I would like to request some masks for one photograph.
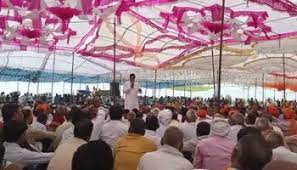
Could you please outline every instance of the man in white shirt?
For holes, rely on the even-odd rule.
[[[47,170],[71,170],[72,168],[72,162],[73,156],[75,152],[81,145],[85,144],[89,140],[93,127],[93,123],[88,119],[84,119],[79,121],[79,122],[75,124],[74,133],[74,138],[66,141],[65,143],[60,145],[56,150],[54,155],[49,164]]]
[[[106,115],[108,111],[101,107],[98,110],[97,116],[94,122],[94,126],[91,136],[90,141],[98,140],[99,138],[99,136],[105,121]]]
[[[235,113],[230,117],[229,122],[230,126],[230,130],[228,134],[228,138],[234,141],[235,142],[237,142],[237,135],[240,130],[244,127],[245,118],[243,114],[239,113]]]
[[[3,145],[4,145],[5,149],[4,159],[8,161],[13,163],[22,165],[27,166],[41,164],[48,163],[52,157],[54,153],[50,153],[34,152],[29,150],[21,147],[26,141],[25,134],[28,127],[24,122],[10,121],[5,124],[5,125],[3,129],[5,137],[5,141]]]
[[[71,110],[70,115],[71,113],[71,122],[72,124],[65,130],[64,131],[62,136],[61,143],[65,142],[65,141],[73,138],[74,136],[74,124],[82,119],[86,118],[87,117],[86,115],[80,108],[76,107],[72,107]]]
[[[42,131],[43,132],[47,132],[47,127],[44,125],[46,124],[48,119],[48,115],[46,114],[41,113],[37,116],[37,120],[36,121],[32,123],[31,128]],[[42,142],[38,141],[37,141],[33,143],[32,144],[31,142],[32,148],[33,146],[36,151],[42,151],[43,147],[43,146]]]
[[[183,133],[176,127],[169,127],[165,132],[164,136],[162,142],[163,140],[164,145],[156,151],[144,154],[140,160],[138,167],[138,170],[192,170],[193,166],[188,160],[184,158],[183,154],[181,153],[183,142]]]
[[[269,133],[266,137],[267,142],[270,144],[271,148],[273,148],[273,152],[272,159],[273,160],[285,161],[295,163],[297,162],[297,153],[292,152],[288,149],[285,147],[285,143],[283,137],[279,134],[275,132]]]
[[[72,127],[74,126],[72,122],[71,123],[72,115],[72,110],[65,114],[66,122],[65,120],[63,124],[62,124],[57,127],[55,132],[56,138],[53,143],[52,148],[53,146],[53,150],[55,150],[57,148],[61,141],[63,136],[63,134],[67,129]]]
[[[161,138],[157,135],[156,131],[159,127],[159,124],[157,116],[153,115],[154,114],[149,114],[146,118],[146,131],[144,136],[149,139],[153,141],[159,149],[160,146],[161,148]]]
[[[159,118],[160,127],[156,130],[158,131],[156,131],[159,137],[163,137],[164,133],[169,126],[170,123],[172,119],[172,115],[173,115],[171,110],[167,109],[163,109],[165,110],[160,111],[158,115],[158,120]]]
[[[184,142],[191,140],[196,138],[196,129],[197,125],[196,122],[197,118],[196,113],[194,110],[191,109],[186,112],[186,122],[182,123],[179,127],[179,129],[183,132],[184,136]]]
[[[110,120],[106,122],[103,126],[98,138],[104,141],[112,148],[117,140],[128,133],[128,127],[120,120],[122,120],[123,110],[121,107],[117,106],[111,106],[109,110],[109,112]]]
[[[139,85],[136,81],[135,83],[135,74],[130,74],[130,81],[129,81],[124,84],[123,91],[125,95],[125,109],[127,109],[131,111],[134,109],[139,109],[139,104],[138,93],[141,93],[141,90]]]
[[[41,130],[46,131],[47,131],[47,127],[45,125],[47,122],[48,116],[46,114],[42,114],[42,113],[37,116],[37,121],[33,122],[33,124],[31,126],[32,128]]]

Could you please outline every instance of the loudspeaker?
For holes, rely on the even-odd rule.
[[[112,82],[111,84],[110,82],[111,96],[115,96],[114,95],[118,97],[120,96],[120,90],[119,83],[117,82]]]

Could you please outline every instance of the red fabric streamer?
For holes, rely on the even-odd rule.
[[[205,22],[204,22],[201,24],[211,32],[216,34],[220,32],[221,30],[221,23]],[[232,26],[228,24],[224,24],[223,29],[224,30],[232,28],[230,27]]]
[[[208,7],[205,7],[200,10],[203,12],[207,11],[211,12],[212,16],[212,21],[221,21],[222,17],[222,13],[223,7],[220,5],[216,4]],[[233,12],[233,10],[229,9],[231,8],[225,7],[225,13],[230,13],[231,16]]]
[[[1,29],[5,29],[6,27],[6,18],[4,16],[0,16],[0,27]]]
[[[33,29],[24,28],[20,30],[20,34],[23,36],[28,37],[30,39],[39,38],[42,34],[43,33],[39,30],[35,29]]]
[[[58,17],[62,20],[62,31],[64,32],[68,29],[68,25],[70,20],[73,16],[76,16],[80,14],[82,12],[79,10],[74,8],[66,7],[52,7],[48,8],[48,10],[49,11]]]

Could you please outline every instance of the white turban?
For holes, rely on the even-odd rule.
[[[225,119],[219,118],[215,118],[212,123],[211,130],[211,135],[214,136],[220,136],[224,137],[225,136],[229,133],[230,129],[230,126],[227,120]]]
[[[160,124],[167,126],[171,122],[172,118],[172,114],[171,110],[167,109],[163,109],[165,110],[160,111],[158,115],[158,117]]]

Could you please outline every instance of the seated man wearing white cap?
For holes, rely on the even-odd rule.
[[[228,134],[230,130],[230,126],[227,120],[220,118],[215,118],[213,121],[211,128],[211,137],[208,138],[203,140],[197,145],[194,160],[194,167],[198,169],[219,170],[223,170],[224,168],[225,167],[229,165],[231,161],[231,156],[233,149],[236,144],[236,143],[227,137]]]
[[[169,126],[170,123],[172,119],[172,111],[168,109],[163,109],[165,110],[160,111],[158,115],[158,119],[159,119],[160,126],[157,130],[156,132],[159,137],[163,137],[164,134],[166,130]]]

